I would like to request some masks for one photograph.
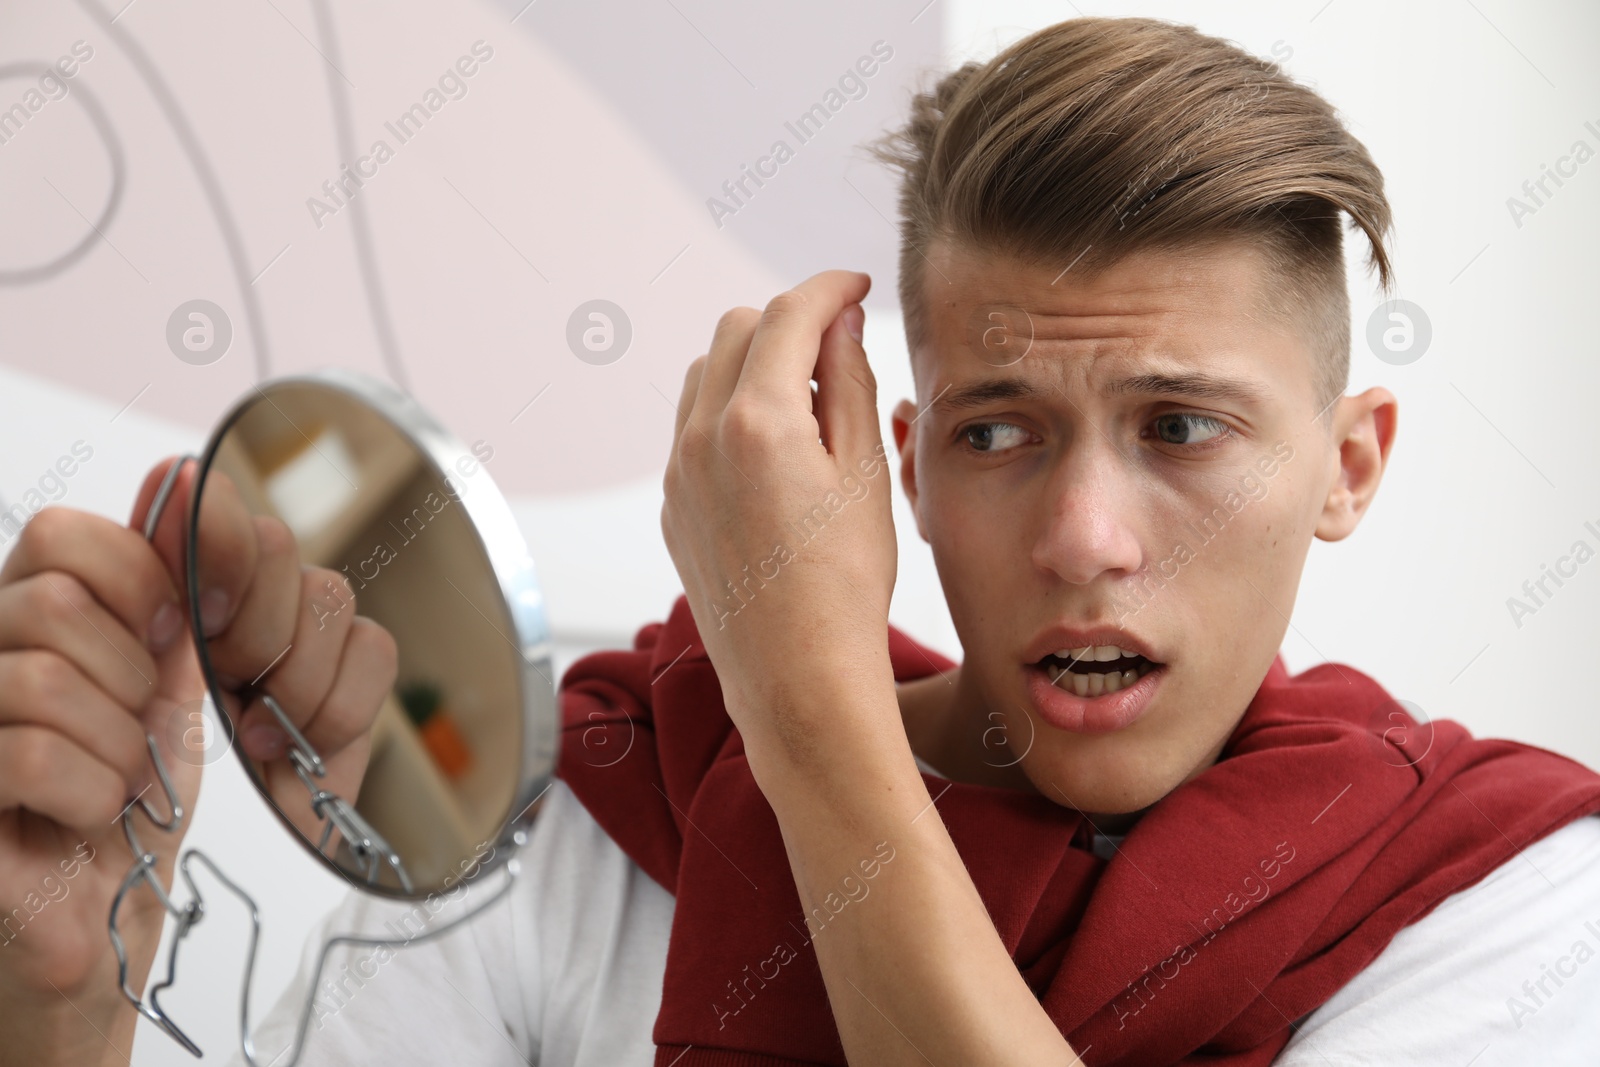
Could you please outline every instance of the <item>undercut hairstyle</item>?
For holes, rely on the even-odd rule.
[[[999,253],[1027,265],[1092,275],[1135,251],[1189,252],[1241,238],[1263,252],[1268,273],[1262,312],[1296,329],[1313,354],[1314,392],[1321,408],[1343,393],[1349,379],[1350,313],[1342,244],[1342,212],[1365,236],[1384,294],[1392,291],[1392,267],[1383,242],[1392,222],[1380,171],[1328,102],[1263,59],[1188,26],[1141,18],[1075,18],[1040,30],[1011,45],[987,62],[969,61],[914,96],[906,125],[868,144],[872,156],[900,170],[901,241],[898,283],[908,345],[914,353],[926,340],[925,250],[934,240]]]

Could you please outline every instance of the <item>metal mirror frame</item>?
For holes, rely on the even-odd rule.
[[[491,478],[451,501],[462,506],[496,579],[516,633],[502,635],[518,654],[521,666],[518,681],[523,720],[521,760],[517,787],[483,875],[490,874],[502,863],[519,832],[526,832],[534,818],[529,809],[550,785],[556,765],[559,709],[553,672],[552,644],[542,595],[532,558],[509,505]],[[306,385],[330,387],[368,405],[417,448],[434,475],[443,480],[459,457],[472,453],[408,394],[377,378],[343,368],[327,368],[313,373],[272,378],[236,401],[216,427],[200,459],[189,508],[186,559],[191,619],[200,618],[197,567],[198,514],[205,483],[217,452],[231,427],[274,389]],[[328,868],[347,881],[350,874],[314,847],[262,789],[241,748],[235,745],[234,726],[225,712],[203,637],[196,630],[195,645],[211,700],[245,771],[279,821]],[[363,885],[359,888],[379,896],[415,901],[435,894],[424,891],[407,893],[384,886]]]

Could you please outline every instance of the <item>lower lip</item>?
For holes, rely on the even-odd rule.
[[[1166,666],[1157,667],[1141,677],[1131,686],[1100,696],[1080,697],[1053,684],[1044,668],[1024,667],[1034,708],[1046,723],[1056,728],[1077,733],[1105,733],[1124,729],[1133,723],[1146,711],[1166,671]]]

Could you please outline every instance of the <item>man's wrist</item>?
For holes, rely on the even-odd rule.
[[[882,803],[905,804],[916,793],[926,793],[899,712],[891,678],[883,685],[868,688],[823,684],[800,691],[785,689],[770,691],[758,713],[766,727],[745,739],[745,753],[756,781],[781,820],[786,809],[797,808],[815,811],[818,803],[849,808]]]

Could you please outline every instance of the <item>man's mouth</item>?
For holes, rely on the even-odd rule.
[[[1036,669],[1042,670],[1055,686],[1081,697],[1094,697],[1115,692],[1133,685],[1142,677],[1163,666],[1132,650],[1108,645],[1059,650],[1045,656],[1035,664]]]

